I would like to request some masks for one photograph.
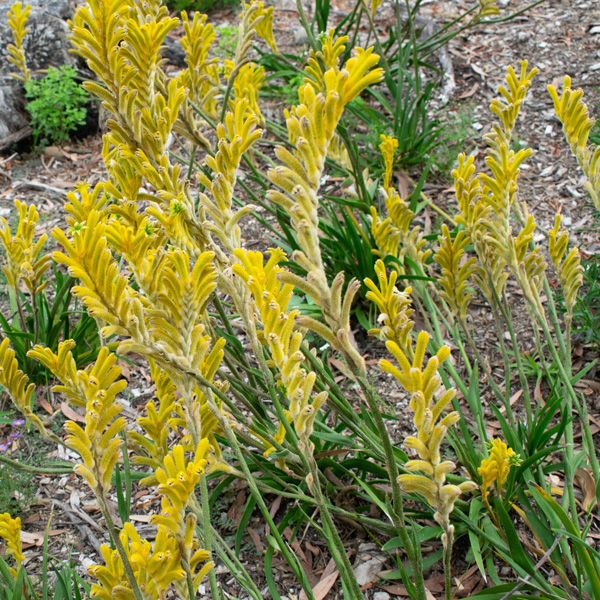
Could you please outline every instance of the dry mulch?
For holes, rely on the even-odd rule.
[[[555,212],[562,212],[564,225],[570,228],[572,241],[580,245],[583,254],[600,252],[598,229],[592,230],[594,212],[586,203],[581,173],[570,153],[546,90],[548,83],[558,86],[566,73],[572,76],[574,87],[582,87],[592,113],[600,114],[600,5],[586,0],[549,0],[511,22],[472,30],[454,40],[449,49],[454,65],[457,89],[449,107],[437,106],[439,118],[451,120],[453,114],[466,110],[471,124],[467,151],[474,151],[481,166],[485,147],[480,137],[490,129],[493,118],[488,107],[506,73],[506,67],[524,59],[540,69],[521,114],[516,133],[523,146],[534,148],[534,154],[521,173],[520,195],[536,218],[541,237],[552,227]],[[0,214],[10,221],[14,214],[14,199],[35,203],[41,214],[41,232],[50,234],[53,228],[64,224],[65,193],[82,179],[93,185],[105,177],[98,133],[61,148],[48,148],[40,155],[18,155],[0,165]],[[22,516],[29,572],[35,573],[40,567],[40,545],[50,512],[54,510],[50,554],[64,558],[69,555],[82,568],[98,560],[97,545],[108,542],[97,506],[89,491],[74,474],[60,477],[35,476],[37,491],[29,512]],[[384,397],[402,415],[391,434],[398,440],[411,428],[411,419],[406,410],[406,400],[393,383],[376,370],[375,360],[383,354],[380,343],[359,338],[363,352],[370,354],[370,367]],[[224,536],[234,537],[248,492],[240,481],[225,494],[214,513]],[[266,593],[261,554],[266,545],[262,519],[256,516],[250,522],[241,557]],[[313,583],[329,573],[327,551],[310,529],[296,548]],[[129,383],[126,409],[133,421],[151,397],[147,368],[141,363],[124,369]],[[299,53],[301,49],[296,40],[301,38],[292,4],[282,0],[276,3],[275,33],[286,51]],[[470,314],[478,344],[491,359],[492,367],[499,359],[486,308],[475,303]],[[148,524],[148,516],[158,508],[156,495],[134,486],[132,513],[140,531],[151,539],[154,530]],[[382,556],[367,539],[361,539],[351,527],[340,524],[342,533],[359,564]],[[451,181],[441,173],[426,185],[425,193],[443,208],[454,209]],[[472,4],[458,0],[424,2],[424,14],[441,23]],[[299,590],[282,560],[274,559],[273,568],[283,598],[298,599]],[[511,287],[519,340],[531,339],[531,329],[516,289]],[[263,249],[269,245],[259,224],[248,224],[243,231],[249,246]],[[372,598],[375,592],[385,592],[390,597],[402,597],[402,588],[391,584],[383,587],[375,579],[365,588],[365,597]],[[471,569],[463,580],[460,595],[467,596],[482,586],[476,570]],[[217,567],[224,591],[244,597],[229,573]],[[588,395],[592,417],[598,419],[598,387],[590,386]],[[391,13],[390,2],[384,2],[380,10],[379,29],[386,30]],[[435,597],[441,597],[443,583],[435,572],[428,581],[428,587]],[[334,20],[346,14],[351,1],[332,2]],[[216,25],[234,23],[233,12],[224,11],[213,16]],[[525,6],[524,2],[500,0],[503,13]],[[28,436],[12,444],[12,457],[27,449]],[[49,396],[48,412],[61,411],[61,399]],[[73,458],[49,447],[46,457]],[[272,102],[270,116],[281,116],[281,103]],[[580,348],[581,365],[592,357],[589,349]],[[0,294],[0,309],[8,311],[5,293]],[[335,585],[327,598],[342,598]],[[380,570],[393,568],[383,555]],[[423,225],[431,227],[432,215],[424,215]],[[286,507],[273,506],[275,515],[281,516]],[[42,184],[32,188],[18,183]],[[116,514],[116,497],[112,509]]]

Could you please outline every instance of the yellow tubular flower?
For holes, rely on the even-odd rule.
[[[335,29],[331,28],[326,35],[323,33],[319,38],[321,45],[321,49],[315,53],[312,48],[306,69],[308,77],[304,79],[304,84],[311,84],[317,93],[326,91],[324,80],[324,73],[330,69],[339,70],[339,58],[345,49],[345,45],[348,40],[348,36],[343,36],[335,38]]]
[[[548,86],[548,90],[554,102],[555,111],[563,126],[563,131],[574,155],[587,178],[585,188],[590,194],[596,208],[600,210],[600,145],[594,149],[588,145],[589,134],[596,122],[589,116],[588,107],[582,100],[584,92],[580,89],[574,92],[571,88],[571,78],[567,75],[564,80],[562,96],[559,96],[556,90],[552,85]]]
[[[479,23],[480,20],[489,16],[495,16],[500,14],[500,11],[496,4],[497,0],[479,0],[480,7],[478,13],[473,17],[472,22],[474,24]]]
[[[214,157],[208,156],[205,163],[213,173],[212,181],[203,174],[199,175],[200,182],[211,192],[212,198],[201,192],[200,201],[205,211],[213,221],[204,224],[207,230],[214,234],[229,253],[241,246],[241,233],[238,222],[255,208],[250,204],[236,211],[232,210],[233,193],[237,174],[242,157],[262,136],[262,130],[256,128],[258,117],[251,109],[251,104],[247,99],[241,98],[232,103],[232,110],[226,114],[224,122],[217,125],[218,151]]]
[[[330,289],[323,263],[319,242],[318,194],[328,149],[345,106],[368,86],[381,80],[383,76],[382,69],[373,69],[380,59],[371,49],[365,50],[357,48],[353,57],[349,59],[343,69],[331,68],[323,76],[324,92],[317,92],[311,83],[304,84],[299,91],[300,104],[291,111],[286,113],[289,141],[296,149],[294,153],[281,146],[276,147],[277,158],[284,164],[268,171],[269,178],[278,189],[269,191],[267,195],[270,200],[282,206],[288,213],[302,249],[294,252],[293,259],[307,271],[306,280],[287,271],[279,274],[283,282],[297,286],[310,296],[321,307],[327,325],[306,316],[299,317],[298,323],[319,333],[337,350],[342,352],[353,373],[364,375],[365,369],[363,358],[350,341],[350,311],[354,297],[361,284],[354,280],[350,282],[342,299],[343,274],[338,274]]]
[[[386,343],[387,350],[399,361],[399,369],[386,360],[379,361],[382,370],[393,375],[411,396],[410,406],[414,413],[414,424],[418,435],[406,437],[404,444],[407,448],[415,450],[420,459],[408,461],[404,467],[410,472],[418,471],[424,474],[404,474],[399,476],[399,481],[406,492],[422,495],[436,512],[434,518],[442,527],[445,533],[444,544],[453,530],[449,518],[459,494],[474,490],[477,484],[468,480],[457,486],[445,484],[447,474],[455,470],[455,465],[450,461],[442,461],[440,448],[449,428],[459,420],[458,412],[450,412],[442,417],[445,407],[453,400],[456,393],[454,389],[447,390],[437,399],[437,391],[441,384],[438,368],[450,356],[450,349],[444,345],[423,367],[429,336],[427,332],[421,331],[417,337],[412,363],[393,340]]]
[[[410,335],[414,325],[410,318],[413,312],[409,307],[411,302],[410,295],[412,288],[408,287],[401,293],[395,286],[398,273],[392,270],[388,281],[384,261],[378,260],[375,266],[375,271],[378,277],[378,285],[368,278],[364,280],[365,285],[369,288],[366,297],[377,305],[381,314],[377,320],[384,323],[383,328],[371,329],[368,333],[372,335],[379,335],[382,340],[395,342],[404,352],[408,352]]]
[[[74,362],[69,348],[73,348],[73,342],[69,340],[60,344],[58,357],[49,350],[37,345],[27,356],[35,358],[51,369],[57,367],[52,373],[64,384],[53,389],[66,393],[68,397],[80,405],[86,402],[85,429],[73,421],[69,421],[64,425],[67,432],[66,445],[80,454],[84,464],[77,464],[74,471],[83,477],[94,493],[103,498],[110,488],[113,469],[120,455],[122,441],[118,435],[127,425],[123,417],[116,418],[122,410],[123,406],[116,402],[116,396],[126,388],[127,384],[124,380],[116,381],[121,374],[121,368],[115,365],[117,358],[105,346],[101,349],[94,366],[85,371],[77,371],[74,375]],[[63,357],[62,365],[59,358]]]
[[[170,586],[185,578],[185,572],[181,566],[181,555],[177,541],[168,532],[164,526],[159,526],[154,544],[143,539],[131,523],[125,523],[120,534],[120,539],[123,545],[144,600],[157,600],[165,598]],[[122,561],[118,551],[110,549],[108,545],[102,544],[101,551],[105,566],[95,565],[88,568],[88,573],[100,582],[92,584],[92,597],[108,600],[123,599],[131,600],[135,598],[128,579],[125,573]]]
[[[41,281],[51,262],[51,255],[47,254],[39,256],[44,245],[47,240],[47,235],[41,235],[35,243],[33,241],[37,224],[39,219],[39,214],[35,206],[26,204],[16,199],[15,205],[19,213],[19,221],[16,234],[12,236],[9,226],[4,218],[0,218],[0,241],[5,249],[7,257],[7,263],[3,270],[12,293],[18,296],[20,282],[24,283],[30,296],[36,294],[43,290],[46,284]]]
[[[394,157],[395,152],[398,147],[398,140],[392,137],[381,134],[380,138],[382,142],[379,146],[383,157],[385,166],[384,183],[384,189],[389,189],[391,185]]]
[[[442,234],[438,239],[440,246],[434,257],[435,262],[440,265],[442,272],[439,282],[443,289],[440,294],[449,305],[453,313],[460,319],[465,322],[468,305],[473,294],[467,289],[468,281],[477,270],[475,257],[471,257],[463,263],[463,259],[466,255],[465,249],[470,240],[464,231],[459,231],[453,241],[448,228],[444,223],[442,227]]]
[[[564,255],[568,248],[569,236],[568,232],[559,232],[561,221],[560,215],[555,215],[555,225],[548,235],[549,239],[549,250],[550,256],[560,281],[565,298],[565,304],[569,318],[572,318],[573,310],[577,300],[578,292],[583,282],[583,267],[581,266],[579,250],[575,247],[571,249],[563,260]]]
[[[498,116],[503,126],[505,135],[510,138],[513,129],[522,104],[529,89],[533,78],[539,71],[536,67],[527,72],[528,61],[520,61],[521,69],[518,79],[512,66],[508,66],[508,74],[506,78],[508,89],[503,86],[498,87],[499,93],[504,97],[505,102],[499,99],[493,99],[491,105],[491,111]],[[480,0],[480,2],[486,2],[492,6],[495,0]],[[490,14],[499,14],[498,9],[494,6],[496,12]]]
[[[163,460],[163,468],[156,469],[156,478],[159,484],[157,490],[162,496],[162,510],[161,515],[151,517],[151,522],[164,525],[179,541],[183,541],[185,537],[185,511],[207,463],[206,459],[210,445],[208,439],[204,438],[198,443],[193,460],[187,461],[184,449],[181,445],[175,445]]]
[[[26,4],[24,10],[21,2],[16,2],[7,13],[8,19],[8,24],[12,31],[15,44],[9,44],[7,48],[9,55],[7,60],[17,67],[21,74],[10,73],[12,77],[25,83],[30,80],[30,69],[27,68],[25,52],[23,46],[23,39],[30,29],[26,28],[27,22],[31,9],[30,5]]]
[[[382,0],[370,0],[370,9],[371,15],[373,19],[375,18],[378,7],[382,4]]]
[[[22,552],[20,537],[21,529],[21,521],[19,517],[13,519],[9,513],[5,513],[0,516],[0,537],[6,543],[7,553],[12,556],[16,563],[16,569],[10,568],[12,574],[15,578],[25,557]]]
[[[42,422],[38,416],[34,414],[30,407],[30,402],[35,389],[35,385],[29,382],[28,378],[19,368],[15,353],[9,346],[9,341],[6,337],[0,344],[0,383],[7,391],[12,401],[20,412],[24,415],[29,422],[35,426],[44,437],[51,437],[51,435],[45,428]]]
[[[278,53],[276,43],[273,32],[274,7],[272,6],[264,7],[264,2],[253,2],[252,4],[258,4],[258,9],[254,15],[253,21],[260,19],[255,26],[257,35],[263,39],[271,49],[273,52]]]
[[[502,489],[512,466],[518,465],[520,461],[520,457],[500,439],[491,439],[488,445],[490,456],[482,461],[478,471],[482,478],[481,488],[484,500],[487,505],[488,501],[489,489],[495,483],[498,495],[501,495]]]
[[[238,71],[233,84],[233,90],[235,98],[239,100],[246,99],[248,102],[248,109],[257,117],[257,123],[261,126],[265,127],[265,119],[261,112],[259,104],[259,91],[263,87],[265,79],[265,72],[264,67],[255,65],[255,63],[251,62],[243,65]],[[235,111],[237,101],[231,98],[229,104],[230,110]]]
[[[282,284],[276,276],[283,270],[277,265],[285,256],[281,249],[271,251],[271,258],[264,265],[262,253],[240,250],[235,250],[235,256],[241,263],[233,265],[233,272],[245,282],[252,294],[264,327],[264,337],[268,344],[274,364],[278,370],[289,401],[289,411],[299,436],[306,441],[312,435],[315,419],[320,408],[327,398],[327,392],[321,392],[313,396],[313,389],[316,379],[315,373],[306,371],[302,366],[304,356],[301,350],[303,334],[295,330],[294,320],[299,313],[295,311],[288,312],[288,306],[293,290],[292,284]]]

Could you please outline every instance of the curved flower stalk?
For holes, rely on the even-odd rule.
[[[303,334],[295,329],[295,320],[300,311],[288,311],[288,305],[292,295],[293,286],[289,284],[281,284],[277,276],[283,269],[277,264],[286,258],[281,249],[271,250],[269,260],[264,264],[262,253],[240,250],[234,252],[240,263],[233,266],[233,272],[241,278],[251,291],[264,328],[262,334],[270,349],[273,362],[278,371],[280,380],[289,402],[289,411],[300,440],[309,448],[315,419],[320,408],[327,398],[327,392],[321,392],[313,396],[313,389],[316,379],[316,373],[303,369],[304,355],[301,350]]]
[[[20,285],[24,285],[30,297],[33,310],[35,331],[34,335],[35,343],[39,334],[39,315],[37,309],[37,295],[48,285],[42,280],[51,263],[51,254],[40,254],[47,240],[47,234],[40,235],[38,239],[34,244],[34,236],[39,217],[36,207],[16,200],[15,205],[19,213],[19,221],[15,235],[12,235],[7,222],[4,218],[0,218],[0,241],[4,247],[6,254],[6,265],[3,270],[17,307],[22,331],[27,330],[20,294]]]
[[[14,558],[17,568],[9,567],[11,573],[15,578],[20,569],[25,557],[22,551],[20,536],[21,530],[21,521],[19,517],[13,519],[9,513],[0,514],[0,539],[4,540],[6,547],[6,552]]]
[[[583,93],[581,89],[575,91],[571,89],[571,80],[570,76],[565,76],[563,84],[563,92],[561,97],[552,85],[547,86],[554,103],[555,111],[563,126],[563,131],[574,155],[587,178],[585,186],[591,197],[596,208],[600,210],[600,146],[594,148],[588,145],[589,134],[593,127],[595,122],[589,115],[588,106],[582,101]]]
[[[220,253],[220,260],[225,266],[231,259],[234,249],[241,247],[241,233],[238,222],[256,208],[252,205],[247,205],[236,211],[232,210],[234,188],[237,174],[243,154],[249,150],[262,136],[262,129],[257,129],[258,117],[253,111],[249,100],[242,98],[232,102],[232,111],[227,113],[223,123],[217,125],[218,151],[214,157],[206,157],[205,164],[213,173],[212,182],[205,174],[199,174],[199,181],[211,192],[212,198],[204,193],[200,193],[200,202],[204,210],[211,220],[204,223],[204,228],[218,238],[229,256],[224,256]]]
[[[404,445],[417,453],[419,459],[407,461],[405,468],[412,473],[399,475],[400,484],[406,492],[421,495],[435,511],[434,518],[440,525],[443,531],[442,539],[444,547],[444,563],[446,574],[446,592],[448,597],[450,590],[450,561],[453,539],[454,527],[450,522],[450,517],[457,499],[460,495],[474,490],[477,486],[474,482],[467,480],[458,486],[445,483],[447,474],[455,470],[456,466],[452,461],[442,461],[441,446],[449,428],[459,420],[458,412],[450,412],[442,417],[445,409],[457,393],[453,388],[446,390],[438,399],[438,390],[441,385],[441,378],[437,372],[440,365],[450,356],[450,350],[446,345],[427,361],[427,365],[423,368],[429,337],[427,332],[423,331],[419,333],[411,362],[397,344],[391,341],[386,342],[387,349],[398,361],[400,369],[385,359],[379,362],[382,370],[393,375],[411,396],[410,406],[414,413],[414,424],[418,435],[405,438]]]
[[[475,273],[479,273],[479,269],[476,265],[477,260],[474,256],[464,261],[466,254],[465,248],[469,245],[469,239],[464,231],[459,231],[453,241],[447,226],[442,224],[442,235],[437,238],[440,245],[434,257],[434,261],[440,265],[442,271],[439,280],[441,287],[440,296],[447,302],[453,314],[466,326],[466,315],[469,303],[473,294],[468,287],[469,281]]]
[[[520,457],[500,439],[491,439],[488,443],[489,457],[482,460],[481,465],[478,469],[478,473],[482,478],[481,490],[484,501],[491,513],[491,509],[488,498],[490,486],[494,485],[498,496],[501,496],[503,486],[509,474],[511,467],[520,464]]]
[[[431,254],[431,249],[424,249],[426,242],[423,238],[420,226],[411,227],[415,214],[392,186],[394,155],[398,145],[398,141],[390,136],[381,135],[380,149],[384,160],[385,169],[381,191],[384,196],[388,217],[382,220],[375,207],[371,207],[371,213],[372,221],[371,230],[378,248],[377,254],[384,256],[391,255],[400,260],[394,263],[394,268],[401,274],[405,274],[408,270],[399,264],[404,264],[404,257],[406,256],[419,265],[425,274],[427,271],[426,262]]]
[[[359,597],[360,589],[349,562],[341,540],[333,522],[319,483],[320,473],[314,457],[314,445],[310,439],[313,432],[315,420],[328,395],[326,390],[315,394],[316,373],[303,368],[304,355],[301,349],[303,334],[294,327],[299,310],[288,311],[288,306],[293,290],[293,285],[281,282],[279,276],[284,270],[277,264],[285,258],[283,251],[278,248],[270,251],[270,258],[265,265],[262,253],[237,249],[235,255],[241,263],[233,265],[233,272],[243,280],[252,294],[256,308],[264,328],[262,334],[270,350],[273,365],[277,369],[280,388],[284,391],[289,403],[289,417],[284,410],[284,419],[292,422],[299,441],[298,445],[303,463],[308,467],[307,485],[318,506],[328,538],[333,540],[332,554],[347,589],[351,590],[354,597]],[[281,421],[276,440],[284,440],[286,423]],[[266,456],[272,450],[267,447]]]
[[[10,76],[25,83],[30,80],[31,76],[30,70],[27,66],[26,58],[23,43],[23,38],[31,31],[27,27],[27,22],[31,9],[30,5],[26,4],[24,8],[21,2],[13,4],[7,14],[8,18],[8,24],[13,34],[14,44],[9,44],[7,48],[9,54],[8,61],[14,65],[19,70],[20,74],[14,73]]]
[[[578,249],[574,247],[565,255],[568,249],[569,235],[567,231],[560,231],[561,219],[560,215],[556,215],[554,227],[548,232],[549,244],[549,251],[551,259],[558,276],[565,298],[565,306],[567,310],[566,319],[571,323],[573,315],[573,310],[577,301],[577,296],[580,288],[583,282],[583,268],[580,261],[580,254]]]
[[[181,15],[184,31],[184,35],[180,42],[186,56],[187,68],[181,72],[178,78],[180,84],[188,90],[188,99],[199,107],[211,118],[216,119],[218,115],[218,102],[217,97],[220,83],[216,58],[209,58],[210,49],[216,37],[213,25],[207,22],[207,16],[194,11],[192,23],[190,24],[187,11],[182,11]]]
[[[32,411],[33,397],[36,388],[34,384],[29,383],[29,379],[19,368],[18,363],[15,357],[15,352],[9,347],[9,341],[6,337],[0,344],[0,385],[5,388],[14,404],[17,408],[34,427],[45,437],[54,441],[62,443],[52,432],[47,430],[39,417]]]
[[[343,274],[338,274],[330,289],[321,256],[318,238],[318,192],[329,145],[346,104],[356,97],[364,88],[382,79],[382,69],[373,69],[380,58],[371,51],[357,48],[354,57],[348,60],[344,69],[330,68],[324,75],[325,92],[317,92],[311,83],[303,85],[299,91],[300,105],[286,113],[289,141],[297,150],[293,153],[281,146],[276,149],[277,158],[284,164],[268,171],[269,178],[279,189],[268,192],[269,199],[285,208],[290,216],[302,250],[294,253],[294,260],[308,272],[306,280],[288,272],[281,272],[282,282],[297,286],[314,299],[321,308],[328,327],[309,317],[300,317],[298,323],[315,330],[344,355],[353,372],[364,374],[364,361],[351,343],[349,337],[349,316],[351,304],[360,284],[355,281],[351,282],[342,301]]]
[[[376,304],[380,312],[377,322],[383,322],[383,327],[369,330],[369,335],[379,335],[382,340],[395,342],[405,353],[410,354],[412,350],[410,338],[414,324],[410,317],[414,311],[409,307],[411,302],[410,295],[412,291],[411,287],[406,288],[402,293],[395,286],[398,274],[395,270],[391,271],[388,281],[385,265],[382,260],[378,260],[374,268],[378,278],[378,284],[367,278],[363,281],[369,289],[365,297]]]

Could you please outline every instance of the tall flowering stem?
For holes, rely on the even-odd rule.
[[[410,406],[414,413],[414,424],[418,435],[406,437],[404,445],[417,453],[418,459],[408,461],[404,467],[411,473],[399,475],[399,481],[404,491],[422,496],[435,511],[434,518],[443,529],[442,541],[444,546],[444,562],[446,578],[446,598],[451,599],[451,580],[450,565],[454,532],[454,527],[450,522],[450,515],[459,496],[476,488],[476,484],[469,479],[457,486],[445,483],[447,474],[455,470],[456,466],[452,461],[442,460],[441,445],[449,428],[459,420],[459,414],[453,411],[443,416],[444,410],[456,395],[456,391],[451,388],[437,397],[441,382],[438,372],[439,366],[450,356],[450,349],[445,345],[423,366],[430,335],[426,331],[419,332],[411,363],[403,351],[392,340],[386,343],[387,350],[398,360],[400,369],[385,359],[380,362],[381,369],[393,375],[411,396]]]

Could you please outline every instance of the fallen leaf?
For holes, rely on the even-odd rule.
[[[53,414],[54,416],[54,411],[51,405],[43,398],[39,398],[39,403],[46,412],[52,416]]]
[[[70,420],[82,423],[86,423],[85,417],[71,408],[66,402],[61,402],[61,412]]]
[[[470,97],[474,95],[479,88],[479,83],[475,82],[471,89],[458,96],[459,99],[465,99]]]
[[[586,512],[596,503],[596,487],[593,479],[590,473],[586,469],[578,468],[575,472],[575,477],[583,493],[583,507]]]
[[[312,589],[315,600],[324,600],[336,581],[339,575],[339,572],[335,566],[333,559],[331,559],[325,569],[320,580]],[[307,597],[303,589],[299,596],[299,600],[307,600]]]
[[[263,544],[259,534],[256,530],[250,527],[246,527],[246,531],[251,539],[258,553],[262,554],[265,548],[264,544]]]
[[[33,532],[20,531],[20,537],[21,541],[24,547],[38,546],[42,546],[44,539],[45,535],[45,531]],[[59,535],[68,531],[63,529],[64,530],[50,530],[48,533],[49,537]]]
[[[129,520],[144,523],[150,523],[150,522],[152,515],[130,515]]]

